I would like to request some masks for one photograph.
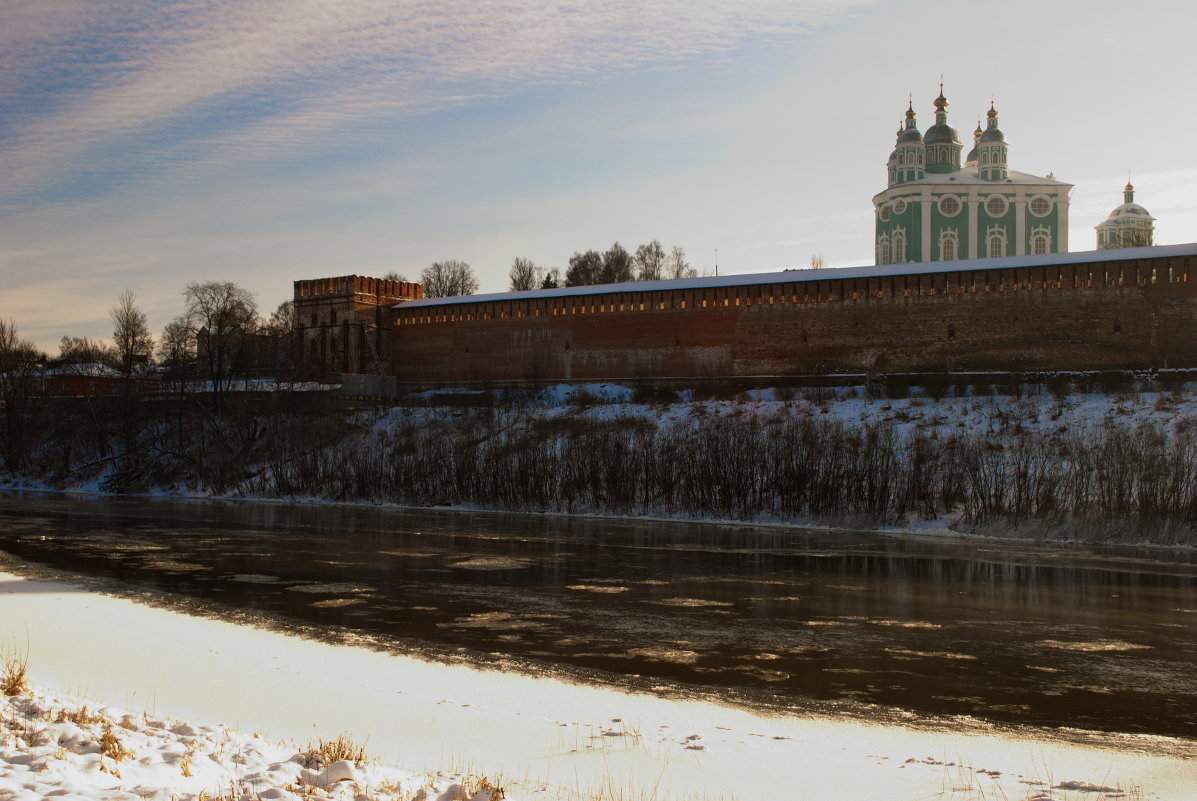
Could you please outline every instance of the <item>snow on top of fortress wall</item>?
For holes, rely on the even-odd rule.
[[[430,298],[408,301],[399,305],[403,308],[586,296],[590,295],[682,290],[754,285],[910,275],[1064,265],[1082,263],[1126,261],[1148,258],[1163,258],[1197,255],[1197,243],[1179,245],[1085,251],[1040,255],[1031,255],[935,262],[835,268],[792,270],[774,272],[592,285],[553,289]]]

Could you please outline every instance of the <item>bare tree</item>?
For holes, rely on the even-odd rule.
[[[666,267],[666,273],[669,278],[675,279],[695,277],[698,272],[692,268],[686,260],[686,255],[684,249],[679,246],[674,246],[671,251]]]
[[[277,378],[290,371],[295,365],[295,333],[297,318],[293,300],[286,300],[280,304],[263,324],[262,331],[270,340],[270,353],[266,354],[268,365]],[[399,278],[383,280],[405,280]]]
[[[472,267],[467,263],[457,260],[449,260],[442,262],[435,262],[423,270],[420,277],[420,282],[423,286],[424,298],[472,295],[479,289],[479,281]]]
[[[600,283],[621,283],[634,280],[633,262],[632,255],[617,241],[603,254],[603,265],[601,274]]]
[[[136,365],[147,362],[153,352],[153,339],[148,328],[147,316],[137,308],[135,292],[127,289],[118,298],[116,305],[110,308],[109,313],[114,326],[113,339],[116,352],[117,368],[128,381]]]
[[[409,279],[404,275],[394,270],[390,270],[381,276],[382,280],[386,280],[407,283],[409,283]]]
[[[296,321],[296,315],[293,300],[286,300],[281,303],[264,323],[264,330],[271,335],[280,336],[289,336],[294,332]]]
[[[569,287],[591,285],[600,283],[603,266],[603,255],[594,250],[590,250],[584,253],[575,252],[569,261],[569,266],[565,276],[565,286]]]
[[[185,415],[183,409],[183,401],[187,393],[187,383],[191,373],[196,353],[196,339],[194,330],[184,314],[168,322],[158,340],[157,356],[160,365],[166,369],[168,376],[174,380],[178,391],[178,401],[175,405],[175,412],[172,425],[177,448],[182,451],[184,447]]]
[[[815,270],[824,268],[825,264],[822,254],[812,254],[809,265],[809,269]]]
[[[181,372],[185,365],[195,357],[195,335],[185,317],[179,316],[165,326],[158,342],[157,353],[158,362],[177,373]]]
[[[11,471],[19,471],[24,467],[28,458],[34,429],[32,418],[35,411],[35,400],[38,370],[46,358],[30,341],[19,338],[14,321],[0,319],[0,413],[3,417],[3,426],[0,430],[0,455],[3,455],[5,467]]]
[[[637,279],[643,281],[660,280],[663,276],[666,260],[666,255],[663,247],[659,240],[654,239],[652,242],[638,246],[634,259],[637,270]]]
[[[518,257],[513,262],[509,273],[510,291],[525,291],[540,288],[545,272],[543,268],[539,267],[530,259]]]
[[[185,309],[184,318],[195,337],[197,352],[206,369],[207,375],[212,382],[214,406],[219,409],[222,396],[241,369],[247,346],[247,339],[257,328],[256,300],[249,291],[232,282],[209,281],[188,284],[184,291]]]
[[[116,304],[108,311],[114,326],[113,335],[116,368],[122,374],[123,408],[121,418],[125,454],[129,453],[136,438],[136,427],[134,422],[133,375],[136,367],[147,362],[152,354],[153,339],[149,331],[146,315],[137,308],[135,292],[127,288],[118,298]]]
[[[73,337],[68,335],[62,337],[59,347],[59,353],[55,360],[67,364],[81,365],[86,364],[115,364],[117,360],[116,351],[102,342],[92,340],[86,337]]]

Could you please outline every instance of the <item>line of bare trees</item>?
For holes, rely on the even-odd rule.
[[[0,469],[17,474],[28,472],[39,451],[56,453],[52,469],[41,458],[40,472],[77,463],[80,452],[91,451],[89,458],[101,460],[139,450],[147,417],[141,406],[143,392],[163,373],[152,370],[155,353],[168,381],[158,387],[177,386],[181,400],[194,388],[204,389],[203,401],[192,399],[218,413],[231,383],[257,370],[276,378],[286,376],[292,367],[291,358],[294,311],[288,300],[266,319],[259,316],[253,294],[233,282],[192,282],[183,289],[183,311],[166,326],[156,344],[133,291],[125,290],[108,311],[114,329],[110,341],[64,335],[57,356],[48,355],[20,336],[13,321],[0,319]],[[103,383],[104,393],[81,388]],[[110,383],[115,375],[119,380],[118,392],[112,393]],[[120,445],[115,447],[110,440],[118,433]],[[52,411],[46,401],[55,400]]]
[[[697,273],[688,262],[683,248],[675,246],[668,254],[658,239],[639,246],[632,254],[617,241],[605,252],[594,250],[574,253],[570,258],[568,267],[563,277],[559,268],[547,268],[535,264],[532,260],[520,257],[514,260],[509,272],[509,289],[515,291],[603,284],[694,277]]]
[[[1197,534],[1197,421],[1181,420],[1170,429],[1109,423],[1045,437],[1025,432],[901,433],[889,423],[855,424],[805,417],[703,417],[700,406],[680,422],[660,423],[637,417],[595,420],[576,414],[548,420],[510,408],[453,416],[411,416],[381,427],[373,417],[349,416],[321,393],[232,395],[220,411],[185,397],[140,409],[131,432],[117,402],[60,410],[51,416],[30,394],[22,395],[14,379],[36,370],[35,350],[1,323],[0,400],[4,400],[3,454],[7,469],[70,485],[103,473],[108,489],[134,492],[169,486],[222,493],[441,506],[462,505],[503,510],[776,521],[818,520],[873,525],[950,516],[991,531],[1034,529],[1093,539],[1116,535],[1130,540],[1193,541]]]
[[[938,437],[932,434],[899,435],[889,424],[858,426],[802,418],[763,423],[750,419],[716,419],[697,427],[686,424],[660,426],[637,418],[598,422],[574,419],[565,424],[535,423],[500,414],[409,423],[384,434],[348,431],[316,448],[300,431],[264,446],[260,467],[242,488],[258,494],[435,505],[463,505],[522,511],[704,517],[740,520],[855,520],[866,526],[958,514],[971,524],[1054,527],[1061,533],[1100,538],[1116,531],[1143,539],[1191,538],[1197,526],[1197,424],[1181,425],[1172,436],[1155,427],[1132,428],[1113,425],[1047,439],[1023,433],[999,444],[983,433]]]
[[[595,250],[574,253],[569,262],[569,267],[565,275],[565,286],[576,286],[653,280],[692,277],[696,274],[687,261],[684,249],[675,246],[668,256],[658,239],[637,248],[634,255],[628,252],[619,242],[615,242],[607,251],[601,253]]]

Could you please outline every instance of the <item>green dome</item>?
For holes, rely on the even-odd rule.
[[[960,144],[958,132],[953,128],[945,123],[937,123],[929,128],[922,140],[927,144],[951,143],[956,144]]]

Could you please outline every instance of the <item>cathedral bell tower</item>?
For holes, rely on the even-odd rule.
[[[902,183],[915,180],[921,180],[925,174],[926,150],[923,138],[917,128],[916,115],[911,102],[905,115],[905,126],[898,138],[896,148],[895,180],[890,183]]]
[[[957,131],[947,124],[947,115],[948,101],[943,93],[943,86],[941,82],[939,95],[934,102],[936,123],[929,129],[924,137],[926,149],[926,172],[939,173],[952,172],[960,169],[960,161],[962,146]]]
[[[1008,156],[1008,146],[1002,132],[998,127],[998,114],[991,102],[991,107],[987,114],[987,127],[980,137],[978,145],[978,166],[981,178],[988,181],[999,181],[1007,179],[1009,175],[1007,162]]]

